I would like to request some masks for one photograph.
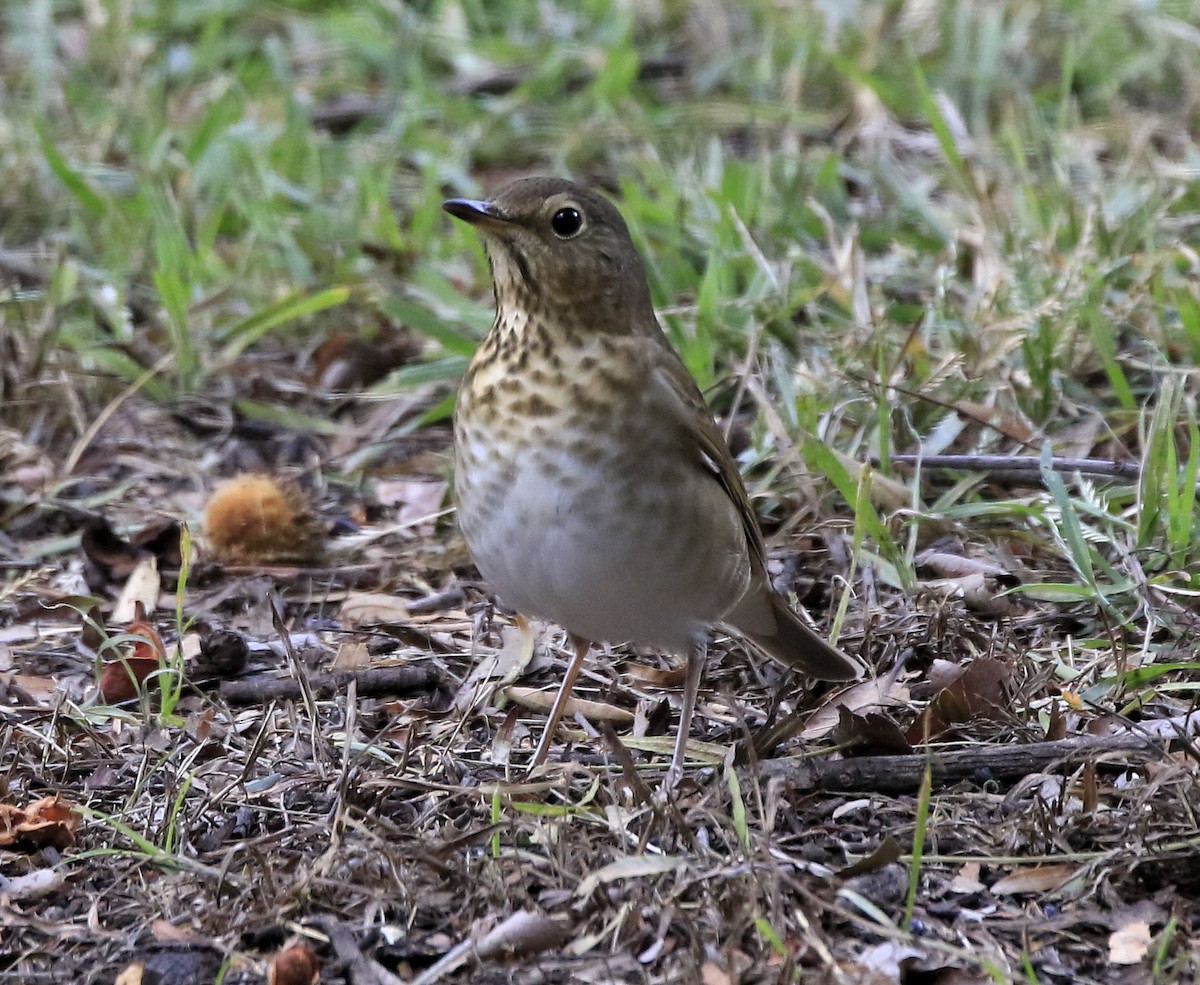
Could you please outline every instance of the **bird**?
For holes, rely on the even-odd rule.
[[[666,336],[654,311],[645,266],[619,210],[607,197],[580,184],[556,177],[524,177],[507,184],[488,200],[452,198],[442,208],[480,233],[493,280],[495,319],[471,360],[458,390],[453,420],[455,463],[454,484],[459,527],[476,567],[489,587],[519,614],[564,627],[574,651],[528,769],[544,764],[575,682],[593,644],[626,642],[685,656],[686,669],[679,728],[662,788],[671,790],[684,774],[685,750],[706,659],[709,632],[718,625],[732,630],[767,655],[814,678],[843,682],[861,677],[863,664],[826,641],[794,612],[769,581],[764,541],[737,465],[700,389]]]

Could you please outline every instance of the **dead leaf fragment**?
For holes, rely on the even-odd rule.
[[[402,526],[411,527],[421,534],[433,533],[436,523],[436,518],[448,493],[448,483],[443,480],[434,481],[409,479],[380,482],[376,487],[376,498],[382,506],[399,507],[397,521]]]
[[[9,879],[0,874],[0,897],[15,902],[37,900],[61,889],[65,882],[65,876],[56,869],[42,868]]]
[[[112,614],[112,621],[116,623],[125,623],[137,618],[137,607],[139,603],[145,611],[152,611],[156,608],[161,588],[161,580],[156,556],[150,555],[143,558],[129,575]]]
[[[338,649],[330,665],[330,671],[336,671],[358,669],[370,666],[372,661],[367,646],[360,641],[344,641],[339,644]]]
[[[564,718],[570,719],[578,714],[592,722],[608,721],[618,726],[631,725],[634,719],[634,713],[630,710],[607,703],[572,697],[566,702]],[[528,709],[541,712],[548,712],[554,703],[555,697],[554,693],[548,690],[514,685],[506,688],[504,692],[511,701]]]
[[[865,756],[884,755],[906,755],[913,749],[899,728],[892,720],[877,712],[870,712],[858,716],[844,706],[839,706],[839,722],[833,733],[834,741],[848,746],[847,755]]]
[[[973,661],[951,682],[942,688],[934,697],[925,711],[909,729],[905,736],[914,745],[947,733],[952,726],[980,720],[989,721],[1004,721],[1008,716],[1008,700],[1006,694],[1006,685],[1011,675],[1011,668],[1002,661],[990,658],[981,658]]]
[[[410,623],[410,614],[404,601],[397,596],[386,593],[367,593],[355,592],[347,596],[342,605],[339,618],[343,628],[352,629],[364,626],[395,625],[404,625]]]
[[[801,741],[810,742],[824,737],[839,725],[842,707],[855,711],[861,711],[865,709],[902,705],[909,700],[909,689],[898,682],[901,667],[897,664],[885,677],[865,679],[843,690],[833,693],[809,716],[800,735]]]
[[[687,865],[687,859],[680,856],[658,855],[638,855],[625,857],[602,867],[581,880],[575,891],[577,897],[586,897],[602,884],[633,878],[639,878],[666,873]]]
[[[974,862],[964,864],[951,882],[949,888],[950,892],[958,894],[968,895],[984,891],[987,887],[980,882],[981,864]]]
[[[125,631],[132,641],[126,652],[119,657],[108,661],[104,664],[99,681],[100,696],[105,703],[114,704],[134,698],[147,678],[161,667],[165,660],[166,648],[154,625],[147,620],[145,606],[138,600],[135,604],[135,617]]]
[[[1047,892],[1059,888],[1073,876],[1078,869],[1072,865],[1060,864],[1021,869],[999,880],[991,886],[991,892],[995,895],[1006,895]]]
[[[841,870],[837,873],[840,878],[846,879],[863,874],[875,872],[898,861],[903,853],[899,844],[889,833],[874,851]]]
[[[1141,963],[1148,953],[1152,939],[1150,927],[1146,921],[1133,921],[1111,933],[1108,940],[1109,948],[1109,960],[1112,964],[1125,965],[1132,965]]]
[[[12,805],[0,804],[0,846],[34,850],[49,846],[61,850],[74,844],[76,831],[82,818],[71,803],[62,799],[60,794],[33,802],[23,809]]]

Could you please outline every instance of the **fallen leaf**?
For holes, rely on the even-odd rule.
[[[59,795],[55,795],[34,802],[22,809],[12,805],[0,804],[0,846],[11,846],[33,851],[48,846],[61,850],[74,844],[76,831],[81,819],[74,806]]]
[[[349,594],[342,604],[339,616],[343,628],[352,629],[364,626],[395,625],[407,624],[410,618],[406,604],[400,597],[386,593],[356,593]]]
[[[344,641],[339,644],[338,649],[330,665],[330,670],[337,671],[362,668],[370,666],[372,661],[367,646],[360,641]]]
[[[1006,895],[1047,892],[1059,888],[1077,872],[1077,866],[1061,864],[1021,869],[1000,879],[989,888],[994,895]]]
[[[981,869],[980,863],[971,862],[963,865],[950,884],[949,891],[958,894],[969,895],[984,891],[986,887],[979,880]]]
[[[809,742],[825,737],[839,724],[842,707],[854,711],[900,705],[908,701],[909,693],[906,687],[898,683],[899,664],[883,677],[863,680],[845,689],[833,693],[810,715],[800,736],[802,741]]]
[[[163,665],[166,653],[165,646],[154,625],[147,620],[145,607],[139,599],[134,604],[135,617],[124,633],[131,643],[131,649],[118,657],[107,661],[103,666],[98,684],[100,694],[103,701],[109,704],[116,704],[136,697],[143,682]]]
[[[1108,940],[1109,948],[1109,960],[1112,964],[1132,965],[1141,963],[1148,953],[1152,939],[1151,931],[1148,923],[1144,921],[1134,921],[1111,933]]]
[[[885,976],[891,981],[900,981],[903,968],[907,963],[925,957],[925,952],[909,947],[899,942],[887,941],[869,947],[860,954],[857,961],[872,973]]]
[[[521,674],[533,658],[537,634],[534,625],[519,617],[515,626],[504,628],[502,632],[502,646],[497,650],[479,654],[471,671],[459,687],[454,699],[454,707],[464,713],[482,701],[489,700],[498,684],[510,682]]]
[[[56,892],[62,888],[65,882],[65,876],[57,870],[49,868],[43,868],[9,878],[0,875],[0,896],[6,900],[15,902],[36,900]]]
[[[94,567],[104,582],[125,580],[147,553],[137,548],[116,533],[107,519],[102,516],[93,516],[86,522],[81,532],[80,546],[86,558]]]
[[[1008,716],[1008,702],[1005,686],[1011,674],[1010,666],[998,659],[980,658],[971,662],[956,679],[938,691],[923,714],[910,727],[905,737],[914,745],[936,738],[950,730],[951,726],[979,720],[1004,721]]]
[[[845,754],[856,756],[881,755],[903,755],[911,752],[911,746],[897,724],[885,716],[877,712],[856,715],[843,705],[839,707],[839,723],[833,734],[834,741],[850,746]]]
[[[961,578],[971,576],[988,576],[1001,579],[1010,577],[1007,569],[997,563],[945,550],[931,548],[919,553],[914,560],[915,565],[929,568],[941,577],[946,579]]]
[[[572,697],[565,704],[564,718],[569,719],[580,713],[585,719],[593,722],[608,721],[616,725],[631,725],[635,716],[632,711],[607,703]],[[554,703],[555,694],[548,690],[514,685],[505,689],[504,694],[512,701],[530,710],[548,712]]]
[[[161,588],[161,578],[159,573],[157,557],[149,554],[139,562],[128,577],[112,613],[111,621],[115,623],[127,623],[137,618],[137,606],[140,602],[145,611],[152,611],[156,608]]]
[[[896,862],[903,853],[898,842],[894,839],[892,835],[888,834],[874,851],[837,872],[838,877],[845,879],[855,876],[878,871]]]
[[[392,507],[399,506],[397,521],[401,526],[410,527],[423,534],[433,533],[437,517],[440,512],[448,490],[448,483],[443,480],[434,481],[422,480],[395,480],[380,482],[376,487],[376,498],[381,505]]]
[[[586,897],[602,884],[629,879],[641,878],[670,872],[687,865],[687,859],[681,856],[661,855],[638,855],[624,857],[593,872],[581,880],[575,891],[576,897]]]

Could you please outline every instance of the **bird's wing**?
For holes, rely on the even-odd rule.
[[[755,572],[765,571],[766,553],[759,527],[740,474],[726,442],[692,376],[674,351],[667,346],[656,347],[655,365],[651,374],[654,404],[674,424],[688,452],[694,456],[698,464],[712,475],[720,484],[737,511],[746,539],[752,567]]]

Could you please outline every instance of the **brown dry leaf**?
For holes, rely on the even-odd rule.
[[[898,861],[903,853],[899,844],[889,833],[874,851],[841,870],[837,874],[839,878],[845,879],[864,874],[876,872]]]
[[[360,641],[342,641],[330,665],[330,670],[335,671],[364,668],[370,666],[372,662],[370,654],[366,645]]]
[[[160,668],[161,664],[158,659],[133,656],[108,661],[104,664],[98,684],[99,694],[105,704],[117,704],[136,698],[142,685],[148,677]]]
[[[702,985],[732,985],[732,980],[728,974],[713,962],[709,961],[704,963],[701,970],[701,979]]]
[[[897,724],[877,711],[858,716],[843,705],[838,707],[839,722],[833,733],[834,740],[840,744],[849,744],[847,755],[861,756],[874,755],[903,755],[911,752],[911,746]]]
[[[970,862],[963,865],[950,884],[949,891],[954,893],[967,895],[977,893],[985,890],[986,886],[980,882],[981,864],[974,862]]]
[[[572,697],[566,703],[565,717],[570,718],[579,713],[590,722],[610,721],[616,726],[631,725],[635,716],[632,711],[611,704]],[[504,689],[504,694],[513,702],[527,709],[544,712],[548,712],[554,703],[554,694],[544,689],[512,685]]]
[[[1009,573],[1004,567],[994,562],[949,551],[931,548],[919,553],[914,560],[916,565],[929,568],[944,579],[962,578],[970,576],[983,576],[995,578],[1009,578]]]
[[[119,658],[107,661],[102,669],[99,684],[100,695],[107,704],[114,704],[137,697],[140,686],[148,677],[162,666],[166,653],[165,646],[155,627],[146,618],[144,606],[140,600],[134,603],[135,617],[124,632],[135,638],[131,651]]]
[[[995,580],[977,572],[956,577],[923,581],[918,585],[921,590],[941,598],[962,600],[970,609],[996,615],[1010,615],[1021,610],[1020,606],[1009,596],[998,593]]]
[[[314,383],[323,390],[347,391],[368,387],[410,360],[422,350],[420,344],[409,332],[389,326],[381,326],[370,339],[343,331],[333,331],[312,355]]]
[[[126,623],[137,618],[137,607],[140,603],[144,611],[152,611],[156,608],[161,588],[161,579],[158,567],[158,558],[149,554],[138,563],[128,577],[112,613],[111,621],[115,623]]]
[[[155,940],[160,942],[171,943],[210,945],[209,939],[164,919],[159,918],[154,920],[151,925],[151,931]]]
[[[863,680],[847,688],[831,693],[809,717],[800,736],[802,741],[810,742],[824,737],[839,725],[842,708],[857,712],[869,709],[892,707],[903,704],[909,700],[909,690],[897,681],[902,667],[896,665],[883,677]]]
[[[1002,661],[990,658],[981,658],[973,661],[959,675],[936,694],[923,714],[915,721],[906,734],[909,741],[915,745],[941,736],[954,725],[978,720],[1003,721],[1008,717],[1008,703],[1005,686],[1011,674],[1011,668]]]
[[[535,651],[536,633],[533,625],[524,619],[518,619],[516,625],[502,629],[502,644],[500,648],[489,653],[484,650],[478,655],[474,665],[455,695],[454,707],[464,713],[481,702],[489,700],[496,687],[516,679],[531,662]]]
[[[911,507],[913,500],[912,491],[903,483],[889,477],[872,468],[870,476],[869,498],[874,505],[882,507],[889,511],[902,510]],[[858,476],[862,474],[866,466],[851,456],[830,447],[829,449],[838,459],[851,476]]]
[[[118,975],[114,981],[114,985],[143,985],[145,967],[144,962],[138,961],[126,966]]]
[[[0,846],[13,846],[28,850],[34,850],[49,846],[62,850],[74,844],[76,831],[82,819],[70,802],[63,800],[60,795],[39,799],[24,808],[0,804]]]
[[[928,690],[921,689],[920,696],[927,694],[934,694],[952,684],[960,678],[964,669],[962,664],[940,658],[935,658],[926,673],[925,678]]]
[[[1058,864],[1021,869],[1000,879],[990,887],[993,895],[1009,895],[1025,893],[1040,893],[1057,889],[1077,873],[1077,865]]]
[[[621,673],[625,674],[635,682],[659,688],[677,688],[682,686],[686,673],[686,667],[669,667],[653,666],[634,661],[625,661],[620,668]]]
[[[181,550],[181,525],[179,521],[171,518],[162,518],[148,524],[130,535],[129,541],[132,546],[150,554],[157,558],[160,568],[177,569],[181,566],[182,557]]]
[[[409,622],[410,616],[405,602],[398,596],[385,593],[364,593],[356,592],[346,596],[338,616],[343,628],[352,629],[364,626],[395,625],[404,625]]]
[[[681,856],[661,855],[631,855],[608,864],[593,872],[581,880],[575,891],[575,896],[581,898],[588,896],[601,885],[612,882],[657,875],[673,871],[687,865],[687,859]]]
[[[376,487],[376,498],[381,505],[392,507],[399,506],[397,521],[402,526],[411,527],[419,533],[426,535],[433,532],[436,524],[436,516],[440,512],[448,491],[448,483],[443,480],[434,481],[424,480],[392,480],[378,483]]]
[[[1146,921],[1136,920],[1127,924],[1110,934],[1108,939],[1110,964],[1131,965],[1142,963],[1148,952],[1152,941],[1150,926]]]
[[[135,547],[115,532],[104,516],[96,516],[89,519],[81,531],[81,548],[85,556],[106,581],[126,579],[145,555],[145,552]]]
[[[13,686],[19,688],[41,705],[47,705],[53,702],[55,696],[58,692],[58,686],[54,680],[49,678],[23,674],[14,674],[7,678]]]

